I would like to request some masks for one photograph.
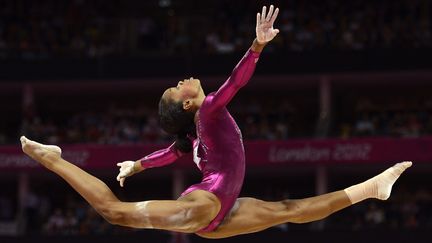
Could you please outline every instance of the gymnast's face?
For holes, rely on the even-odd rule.
[[[176,102],[183,102],[184,104],[184,108],[188,110],[189,105],[194,105],[194,100],[198,98],[202,95],[204,95],[204,93],[199,79],[195,79],[191,77],[192,78],[182,80],[177,83],[177,86],[168,88],[164,93],[162,97],[164,99],[171,99]]]

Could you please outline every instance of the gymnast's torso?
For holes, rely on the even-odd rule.
[[[203,190],[208,191],[216,195],[220,201],[221,205],[220,211],[216,217],[209,226],[201,230],[203,232],[210,231],[217,227],[224,218],[225,215],[230,211],[238,196],[242,187],[245,171],[245,156],[241,133],[236,123],[226,108],[221,109],[216,112],[211,112],[209,107],[214,96],[213,92],[207,96],[198,112],[198,117],[196,125],[197,133],[197,139],[194,140],[193,147],[194,161],[203,174],[203,178],[201,183],[193,185],[186,190],[182,195],[185,195],[195,190]]]

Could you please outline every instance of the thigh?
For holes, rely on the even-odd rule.
[[[116,202],[110,205],[109,209],[114,217],[118,217],[121,225],[137,228],[152,228],[169,230],[183,232],[190,232],[190,228],[203,228],[216,216],[220,209],[220,204],[218,199],[211,193],[205,191],[197,190],[176,200],[160,200],[137,202]]]
[[[279,202],[268,202],[253,198],[239,198],[229,213],[224,220],[215,231],[204,233],[198,233],[199,236],[206,238],[223,238],[243,234],[251,233],[263,230],[270,227],[284,222],[284,217],[277,212],[283,211]]]

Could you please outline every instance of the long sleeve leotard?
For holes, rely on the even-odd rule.
[[[259,53],[249,49],[241,60],[234,69],[231,75],[221,87],[217,91],[207,95],[198,111],[198,118],[196,123],[197,137],[194,141],[193,146],[194,161],[203,174],[203,178],[200,183],[190,186],[181,196],[185,195],[195,190],[206,190],[216,195],[221,203],[221,208],[218,214],[212,222],[199,232],[208,232],[214,230],[222,221],[234,204],[241,190],[244,178],[245,168],[245,155],[241,132],[236,123],[226,108],[227,105],[238,91],[242,87],[249,81],[255,69],[256,64],[259,58]],[[148,168],[166,165],[173,162],[183,154],[177,150],[172,144],[170,147],[156,152],[148,156],[144,157],[141,161],[143,167]]]

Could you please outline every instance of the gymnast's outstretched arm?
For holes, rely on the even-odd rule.
[[[254,40],[253,44],[233,70],[231,75],[225,82],[216,92],[211,101],[211,111],[216,112],[220,110],[227,105],[239,90],[242,87],[246,85],[252,76],[256,66],[256,62],[258,61],[260,53],[264,47],[265,43],[261,44],[256,40]]]
[[[126,178],[142,171],[145,169],[150,168],[159,167],[163,166],[168,165],[174,162],[179,158],[185,154],[175,148],[175,142],[168,147],[154,152],[136,161],[125,161],[116,164],[120,167],[119,169],[120,171],[117,177],[117,181],[119,181],[121,186],[123,187]]]
[[[228,104],[241,87],[247,84],[251,77],[255,69],[259,56],[266,44],[272,40],[279,32],[279,30],[273,28],[273,24],[277,17],[279,11],[278,7],[273,13],[273,6],[266,17],[266,9],[264,6],[262,14],[258,13],[257,15],[256,30],[256,38],[253,42],[250,48],[234,69],[231,75],[221,87],[217,91],[211,101],[211,111],[216,112],[220,110]]]

